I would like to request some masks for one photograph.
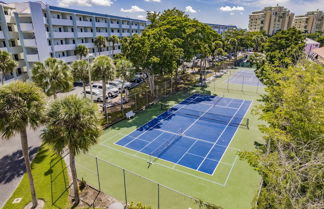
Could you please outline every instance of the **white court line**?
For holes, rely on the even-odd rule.
[[[235,131],[235,132],[228,145],[227,146],[227,147],[224,152],[220,160],[221,161],[225,155],[225,154],[230,146],[232,142],[235,137],[238,130],[238,127]],[[251,106],[252,106],[253,101],[252,100],[248,108],[243,116],[241,120],[243,120],[243,119],[249,111]],[[214,174],[216,172],[218,165],[217,165],[213,173]],[[249,100],[244,100],[243,103],[246,101],[247,101]]]
[[[214,144],[209,151],[204,159],[200,164],[196,170],[200,170],[199,169],[207,157],[215,146],[218,141],[221,137],[231,122],[234,118],[234,117],[237,113],[241,107],[244,102],[244,100],[242,101],[240,106],[232,117],[230,121],[228,122],[226,126],[218,137]],[[237,128],[238,130],[238,127]]]
[[[237,154],[233,164],[232,165],[230,170],[228,174],[224,183],[224,187],[225,187],[229,178],[233,168],[234,168],[235,163],[237,162],[238,157]]]
[[[132,142],[136,139],[143,135],[144,134],[148,131],[152,129],[158,125],[160,123],[158,123],[153,126],[151,126],[146,130],[144,132],[140,134],[131,141],[125,144],[124,146],[126,146]],[[184,104],[181,104],[183,106],[179,106],[181,107],[177,110],[173,112],[173,113],[177,112],[185,106]],[[149,121],[140,127],[140,128],[143,127],[153,120],[155,119],[153,119]],[[163,120],[165,120],[172,116],[172,114],[167,117],[162,119]],[[165,113],[166,112],[168,111],[166,111],[162,113],[158,116],[154,118],[156,118]],[[188,100],[191,100],[190,101],[195,99],[196,98],[192,98]],[[174,107],[180,104],[181,103],[177,103],[179,104],[174,105]],[[188,98],[184,100],[183,101],[187,100],[189,98],[191,97],[188,97]],[[138,130],[137,128],[135,131]],[[169,109],[171,109],[170,107]]]
[[[163,134],[165,133],[162,132],[151,141],[141,149],[139,150],[140,152],[148,146],[150,145],[158,138]]]
[[[201,180],[209,182],[217,185],[225,187],[224,186],[224,184],[214,181],[207,179],[203,177],[197,176],[193,174],[180,170],[176,168],[174,168],[161,164],[157,162],[153,163],[163,167],[174,170],[181,173],[197,178]],[[122,151],[118,149],[113,148],[103,144],[98,144],[100,145],[113,150],[123,153],[127,155],[135,157],[142,160],[146,161],[148,160],[142,157],[138,156],[137,156],[128,152]],[[130,149],[129,148],[118,145],[119,146],[133,151],[138,152],[138,151]],[[199,172],[203,174],[211,176],[210,174],[198,171]],[[168,162],[174,163],[173,162],[162,159],[160,160]],[[184,166],[183,166],[179,165],[187,169],[192,169]],[[141,152],[142,154],[147,155],[147,154]],[[89,155],[91,156],[90,153]],[[104,159],[103,161],[105,161]]]
[[[196,145],[197,140],[192,143],[192,144],[181,157],[174,165],[173,168],[178,164],[189,151],[194,145],[195,143]]]

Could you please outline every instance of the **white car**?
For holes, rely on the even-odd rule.
[[[110,97],[114,97],[118,96],[119,90],[117,88],[113,87],[110,85],[106,85],[107,91],[107,95]],[[96,89],[102,92],[103,89],[102,84],[102,83],[97,82],[92,84],[92,89]]]
[[[121,91],[123,82],[121,79],[115,79],[114,81],[110,81],[109,84],[110,85],[115,87],[119,89],[119,91]],[[132,85],[130,82],[124,81],[124,89],[130,89]]]
[[[102,91],[101,91],[97,89],[92,89],[92,96],[92,100],[98,102],[103,102],[103,98]],[[86,88],[85,92],[86,96],[86,98],[87,98],[91,99],[91,92],[89,88]],[[81,93],[84,94],[84,92]]]

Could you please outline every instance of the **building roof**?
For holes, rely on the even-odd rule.
[[[318,55],[322,57],[324,57],[324,47],[320,47],[322,48],[317,48],[312,50],[312,53],[316,53]]]
[[[308,38],[306,38],[305,41],[306,44],[318,44],[319,46],[320,43]]]

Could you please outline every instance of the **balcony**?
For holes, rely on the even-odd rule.
[[[0,31],[0,39],[5,39],[4,36],[4,35],[3,31]]]
[[[92,27],[92,22],[88,21],[76,21],[77,26]]]
[[[77,60],[77,56],[68,56],[66,57],[62,57],[58,58],[60,59],[67,63],[72,62],[76,60]]]
[[[120,25],[115,23],[110,23],[110,28],[120,28]]]
[[[27,61],[30,62],[38,62],[39,60],[38,54],[30,54],[28,55],[27,56]]]
[[[74,33],[72,32],[53,32],[54,39],[55,38],[73,38],[74,37]]]
[[[88,48],[94,48],[95,47],[93,43],[79,43],[79,45],[83,45],[87,47]]]
[[[96,32],[96,36],[102,36],[107,37],[108,36],[108,32]]]
[[[145,27],[146,26],[139,26],[139,29],[143,30]]]
[[[108,23],[102,22],[96,22],[96,27],[98,27],[107,28],[108,27]]]
[[[127,37],[132,35],[129,33],[122,33],[122,37]]]
[[[55,51],[59,51],[74,50],[75,48],[75,44],[68,44],[64,45],[55,45],[54,48]]]
[[[77,34],[78,38],[89,37],[93,37],[94,36],[93,32],[78,32]]]
[[[19,37],[18,32],[9,32],[9,37],[12,39],[19,39]]]
[[[130,25],[124,25],[123,23],[122,28],[128,29],[129,27],[130,29]]]
[[[20,27],[22,31],[26,31],[33,32],[34,30],[32,23],[20,23]]]
[[[73,25],[73,21],[69,19],[62,19],[52,18],[52,25],[58,25],[67,26],[71,26]]]
[[[7,23],[15,23],[15,19],[14,16],[11,16],[5,15],[5,19]]]
[[[6,47],[2,47],[1,46],[0,51],[7,51],[8,52],[7,48]]]
[[[114,35],[119,37],[120,35],[120,33],[111,33],[111,36]]]
[[[35,39],[24,39],[24,46],[27,47],[37,47]]]

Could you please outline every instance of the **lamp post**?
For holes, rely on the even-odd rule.
[[[94,54],[90,53],[92,54],[88,54],[86,58],[87,58],[89,65],[88,74],[89,76],[89,80],[90,92],[91,101],[93,101],[92,90],[92,88],[91,81],[92,83],[91,78],[91,71],[90,60],[95,58]]]

